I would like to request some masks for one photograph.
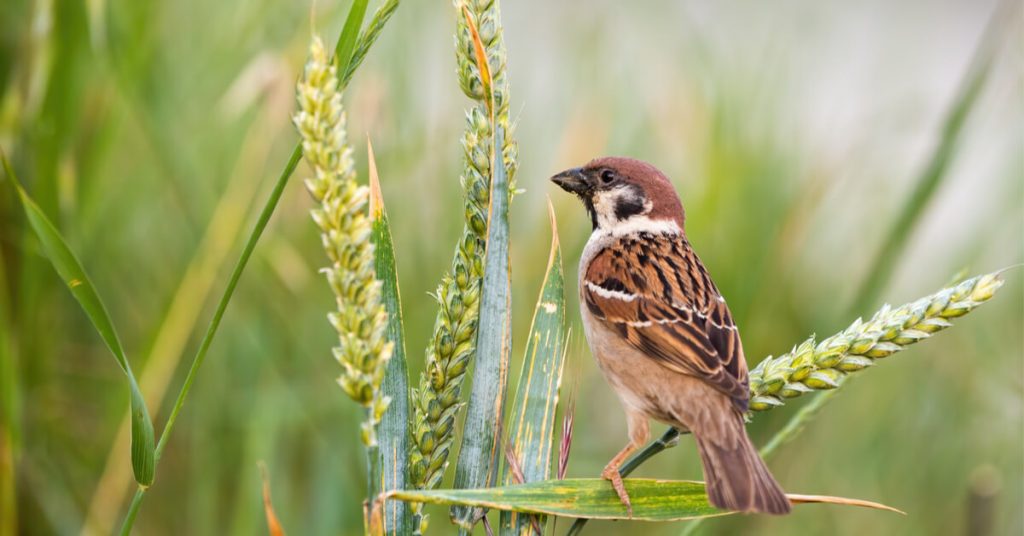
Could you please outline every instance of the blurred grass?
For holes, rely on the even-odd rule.
[[[603,0],[587,10],[535,1],[503,5],[520,154],[519,185],[528,190],[512,204],[512,274],[514,299],[513,332],[526,333],[547,255],[545,202],[549,174],[599,154],[628,154],[652,161],[674,178],[687,207],[690,236],[737,314],[749,356],[781,353],[811,332],[830,333],[847,323],[844,311],[869,264],[927,152],[993,5],[947,1],[828,6],[792,0],[776,6],[718,6],[662,0],[631,7]],[[260,55],[274,60],[255,71],[291,88],[309,36],[309,3],[236,2],[155,4],[110,0],[101,49],[93,48],[89,15],[81,2],[9,0],[0,5],[0,139],[21,177],[87,265],[128,347],[153,351],[187,267],[203,250],[203,236],[238,175],[258,189],[287,157],[294,134],[276,122],[288,113],[254,105],[232,115],[224,95]],[[308,217],[309,196],[292,184],[249,269],[165,455],[160,478],[138,522],[139,534],[260,533],[265,527],[256,461],[267,461],[280,522],[293,534],[351,534],[361,530],[362,478],[352,478],[353,460],[362,460],[354,428],[362,416],[336,391],[336,365],[325,353],[333,337],[321,314],[332,305],[314,276],[320,246]],[[995,535],[1024,532],[1018,506],[1024,501],[1024,363],[1024,303],[1001,298],[953,329],[851,385],[801,437],[778,453],[771,467],[788,489],[874,499],[908,511],[907,518],[821,507],[780,519],[736,517],[706,523],[706,533],[945,533],[966,531],[970,474],[990,465],[1004,478],[994,501]],[[18,524],[22,534],[78,533],[117,434],[124,407],[119,374],[28,236],[8,184],[0,182],[0,252],[10,311],[2,329],[14,354],[15,390],[4,385],[5,412],[14,408]],[[455,81],[450,6],[408,2],[396,15],[348,94],[353,139],[368,131],[375,141],[401,274],[410,356],[420,356],[434,319],[434,301],[426,297],[445,267],[461,221],[458,211],[462,96]],[[1024,187],[1022,76],[1019,16],[1001,47],[945,183],[881,300],[901,302],[930,291],[965,266],[978,273],[1023,261]],[[572,351],[581,375],[570,477],[596,476],[626,435],[619,409],[582,345]],[[567,273],[571,272],[590,227],[573,200],[556,195]],[[639,477],[698,478],[697,455],[685,437],[679,447],[644,466]],[[594,523],[592,533],[677,534],[682,525]],[[319,2],[316,26],[340,28],[349,4]],[[786,409],[753,423],[755,442],[763,442],[794,410]],[[1005,294],[1021,296],[1021,275],[1011,271]],[[432,533],[448,533],[444,508],[437,507]],[[197,297],[196,316],[208,318],[211,304]],[[194,332],[181,343],[187,354],[199,343]],[[519,371],[523,338],[519,338],[511,369]],[[151,408],[157,427],[167,418],[165,408]],[[228,274],[214,268],[217,289]],[[250,143],[265,147],[254,162]]]

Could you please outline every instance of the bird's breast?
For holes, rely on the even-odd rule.
[[[606,380],[623,404],[654,419],[664,422],[675,422],[667,408],[662,407],[663,393],[667,385],[661,385],[661,378],[665,378],[668,370],[630,345],[589,311],[585,306],[581,306],[581,313],[585,335],[592,353]]]

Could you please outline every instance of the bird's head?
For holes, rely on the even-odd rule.
[[[584,166],[570,169],[554,175],[551,180],[565,191],[575,194],[582,200],[591,218],[595,231],[600,230],[615,234],[627,234],[631,232],[669,230],[675,225],[676,232],[682,232],[684,219],[683,207],[675,190],[667,177],[652,165],[632,158],[616,157],[605,157],[592,160]]]

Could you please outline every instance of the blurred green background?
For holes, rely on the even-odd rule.
[[[1024,261],[1024,29],[1019,9],[989,28],[993,1],[822,2],[554,2],[518,0],[502,6],[521,159],[512,235],[514,334],[526,332],[548,254],[547,195],[557,208],[569,282],[590,225],[577,202],[548,185],[547,176],[602,154],[630,155],[653,162],[674,179],[687,209],[688,233],[738,317],[751,366],[764,355],[782,353],[811,333],[830,334],[888,301],[900,304],[936,290],[962,269],[983,273]],[[297,138],[289,122],[294,86],[313,29],[334,40],[348,2],[66,0],[3,0],[0,4],[0,143],[31,193],[70,240],[111,310],[159,429],[254,216]],[[357,534],[362,528],[363,468],[356,408],[333,383],[340,369],[329,355],[334,336],[324,317],[333,300],[317,269],[324,263],[299,168],[238,290],[172,438],[136,526],[139,534],[264,534],[258,461],[269,467],[277,513],[291,534]],[[705,522],[705,534],[966,534],[971,503],[990,496],[992,534],[1024,533],[1024,304],[1019,267],[995,300],[936,337],[881,364],[850,384],[770,465],[786,490],[873,499],[903,509],[909,516],[829,506],[801,506],[787,518],[739,517]],[[128,402],[123,376],[32,238],[7,179],[0,182],[0,380],[3,406],[0,493],[12,497],[20,534],[103,534],[119,523],[132,487],[126,438],[117,438]],[[436,308],[428,295],[447,266],[461,223],[459,140],[467,101],[457,87],[452,47],[453,11],[449,3],[407,1],[399,9],[345,95],[359,164],[365,170],[365,138],[372,137],[395,235],[412,373],[417,374]],[[895,261],[893,278],[869,306],[851,313],[861,284],[940,139],[942,124],[987,32],[994,51],[988,79],[968,114],[942,179]],[[583,344],[576,316],[566,384],[580,385],[570,476],[595,476],[626,440],[624,418]],[[638,476],[700,479],[700,467],[691,440],[642,467]],[[679,534],[681,524],[592,523],[586,534]],[[750,433],[761,444],[800,406],[796,403],[757,418]],[[450,533],[444,508],[432,508],[432,534]]]

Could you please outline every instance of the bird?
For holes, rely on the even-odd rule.
[[[627,418],[629,442],[606,466],[600,476],[609,481],[631,518],[633,509],[618,468],[650,439],[649,418],[693,435],[701,458],[709,502],[717,508],[748,513],[787,514],[792,504],[757,452],[746,433],[745,420],[749,402],[748,371],[737,326],[724,299],[689,242],[684,229],[685,215],[681,200],[669,179],[651,164],[627,157],[602,157],[550,177],[557,186],[581,199],[594,228],[581,254],[578,280],[581,316],[588,345],[605,378],[622,403]]]

